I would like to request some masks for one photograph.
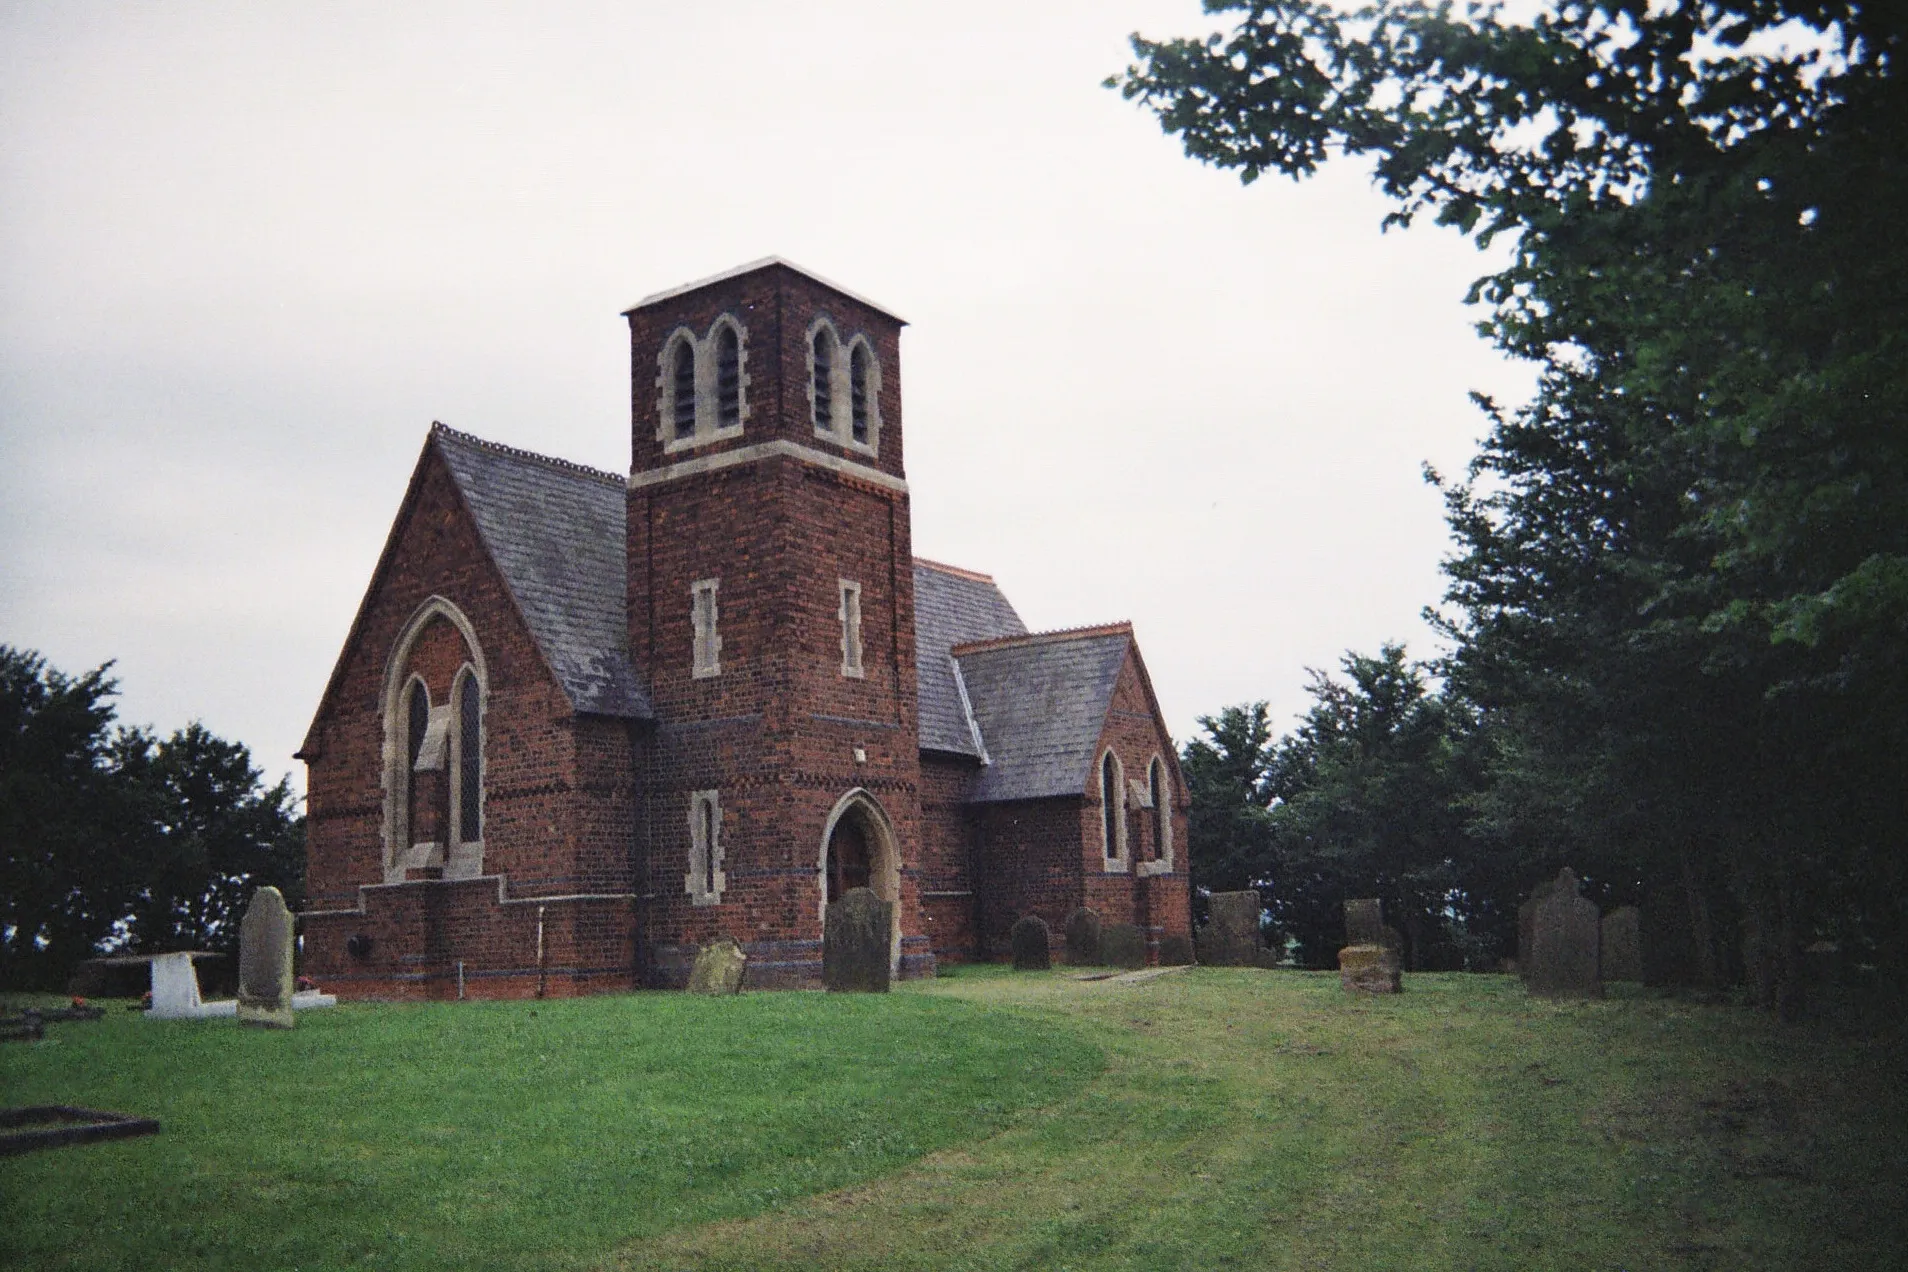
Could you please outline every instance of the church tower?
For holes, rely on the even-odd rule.
[[[922,925],[914,588],[899,371],[900,318],[788,262],[772,258],[644,299],[631,310],[632,454],[627,514],[629,649],[636,676],[648,688],[658,722],[645,747],[637,791],[644,805],[639,888],[652,982],[679,983],[697,946],[727,935],[749,952],[751,985],[812,984],[820,975],[823,908],[832,895],[864,885],[894,904],[892,959],[898,976],[932,975],[933,957]]]

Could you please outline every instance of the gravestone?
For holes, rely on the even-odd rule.
[[[1181,966],[1193,964],[1195,960],[1194,946],[1191,938],[1185,935],[1175,934],[1161,937],[1159,960],[1161,966]]]
[[[1537,884],[1518,907],[1517,972],[1528,986],[1531,964],[1531,953],[1534,936],[1534,921],[1538,907],[1554,885],[1555,880],[1546,880]]]
[[[1591,998],[1603,996],[1599,972],[1600,919],[1595,904],[1579,895],[1577,877],[1565,866],[1533,913],[1530,957],[1527,961],[1526,986],[1531,994],[1555,998]]]
[[[1343,902],[1348,946],[1370,944],[1381,945],[1391,951],[1402,966],[1403,939],[1401,933],[1383,922],[1381,901],[1377,898],[1347,899]]]
[[[1350,945],[1339,950],[1341,985],[1347,992],[1380,993],[1398,993],[1402,991],[1401,965],[1396,951],[1381,943],[1370,942]]]
[[[1601,979],[1607,982],[1614,981],[1639,982],[1643,979],[1640,938],[1640,912],[1636,906],[1622,906],[1602,917],[1600,947]]]
[[[731,995],[740,992],[748,957],[733,938],[722,937],[702,947],[698,952],[687,985],[687,992],[714,995]]]
[[[1214,966],[1259,966],[1263,944],[1261,924],[1262,901],[1256,889],[1211,894],[1209,898],[1209,923],[1200,935],[1199,961]]]
[[[257,889],[241,921],[237,1016],[241,1024],[275,1028],[291,1028],[294,1023],[292,1000],[295,988],[293,970],[294,920],[277,888],[268,886]]]
[[[1102,960],[1101,922],[1097,913],[1085,906],[1072,911],[1066,918],[1064,932],[1064,948],[1066,963],[1073,965],[1099,965]]]
[[[1047,970],[1051,967],[1050,932],[1044,920],[1035,915],[1028,914],[1017,920],[1010,931],[1010,938],[1014,970]]]
[[[854,888],[828,907],[825,914],[823,952],[823,979],[825,989],[832,992],[888,992],[890,986],[892,905],[880,899],[870,888]]]
[[[1146,941],[1144,932],[1136,925],[1127,922],[1107,925],[1102,931],[1101,946],[1102,959],[1106,965],[1126,969],[1137,969],[1146,966]]]

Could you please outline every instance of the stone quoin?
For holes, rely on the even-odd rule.
[[[750,988],[818,986],[827,905],[857,887],[889,904],[892,975],[931,976],[938,962],[1006,957],[1015,919],[1035,914],[1056,930],[1080,906],[1141,931],[1148,963],[1190,933],[1186,788],[1130,624],[1031,634],[990,576],[917,559],[912,552],[897,316],[784,260],[770,259],[651,296],[628,311],[633,400],[630,473],[610,474],[433,425],[299,755],[308,765],[308,866],[303,969],[343,997],[421,998],[548,996],[685,985],[699,949],[729,937],[746,953]]]

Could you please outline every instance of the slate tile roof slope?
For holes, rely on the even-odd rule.
[[[957,658],[972,707],[992,762],[978,773],[969,799],[977,803],[1083,794],[1095,751],[1131,639],[1130,628],[1035,636],[1023,641],[963,650]]]
[[[511,591],[542,654],[578,712],[641,719],[655,718],[628,656],[626,590],[626,482],[619,476],[486,441],[434,424],[432,436],[475,519],[478,530]]]
[[[1026,633],[1026,627],[992,578],[916,559],[914,565],[916,624],[919,747],[925,749],[979,757],[949,652],[955,644]],[[993,745],[984,732],[983,741]]]

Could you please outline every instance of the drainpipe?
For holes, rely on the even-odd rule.
[[[545,998],[547,979],[545,953],[544,924],[545,906],[539,905],[537,909],[537,954],[538,984],[535,996],[539,999]]]

